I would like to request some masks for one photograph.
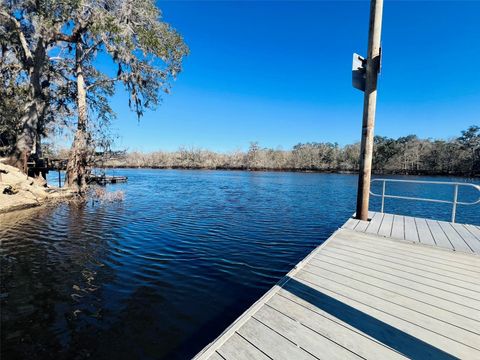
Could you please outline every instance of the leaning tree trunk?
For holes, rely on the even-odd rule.
[[[28,158],[31,153],[37,133],[37,126],[39,119],[39,115],[44,113],[45,102],[39,99],[32,99],[25,107],[25,114],[21,117],[22,130],[21,134],[18,136],[15,148],[10,163],[25,173],[27,173],[27,164]]]
[[[67,185],[81,194],[83,194],[87,186],[87,163],[89,150],[89,135],[87,131],[87,121],[88,119],[86,97],[86,91],[82,65],[83,47],[79,41],[76,48],[76,65],[77,87],[77,97],[78,119],[77,128],[67,166]]]
[[[41,36],[38,40],[34,54],[29,53],[28,60],[28,70],[30,81],[30,100],[26,103],[21,121],[22,127],[22,131],[17,139],[16,146],[10,161],[12,165],[27,173],[27,164],[28,158],[32,151],[37,135],[40,136],[37,132],[39,125],[44,122],[47,109],[47,98],[42,87],[41,77],[43,75],[46,56],[46,51],[45,44]]]

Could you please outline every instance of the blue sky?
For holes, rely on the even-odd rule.
[[[184,69],[159,108],[149,112],[138,122],[135,115],[128,110],[126,94],[120,92],[111,102],[118,116],[113,126],[121,136],[116,147],[144,151],[173,150],[181,146],[192,146],[221,151],[246,149],[250,141],[259,141],[262,146],[287,149],[299,142],[320,141],[337,142],[342,145],[360,140],[363,93],[351,87],[351,64],[353,52],[366,55],[369,9],[369,1],[263,1],[158,1],[165,19],[182,34],[191,51],[184,63]],[[386,1],[384,7],[382,42],[383,56],[378,96],[376,134],[393,137],[415,133],[421,137],[444,138],[456,136],[470,125],[480,122],[480,1]]]

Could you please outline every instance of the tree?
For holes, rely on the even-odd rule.
[[[37,148],[47,123],[59,114],[71,116],[74,109],[77,114],[76,130],[68,168],[69,184],[80,189],[84,187],[89,150],[92,145],[88,119],[107,121],[115,116],[107,100],[114,92],[116,82],[122,83],[130,96],[129,104],[140,119],[145,109],[155,108],[160,102],[159,90],[169,91],[171,81],[180,72],[182,58],[189,52],[180,35],[160,18],[160,13],[153,0],[105,0],[101,1],[87,0],[27,0],[20,1],[2,2],[0,10],[0,37],[2,62],[0,66],[0,84],[23,82],[28,92],[23,102],[15,102],[19,108],[16,112],[19,131],[8,135],[2,135],[2,140],[15,138],[16,144],[12,162],[25,171],[28,156],[36,142]],[[99,71],[96,60],[99,54],[108,55],[117,69],[112,73]],[[2,95],[2,109],[8,105]],[[6,122],[2,119],[1,126]]]
[[[360,143],[350,145],[346,145],[341,153],[342,164],[342,169],[358,171],[359,167],[360,151]]]
[[[384,171],[387,167],[390,159],[397,155],[399,151],[397,141],[391,138],[379,136],[374,136],[374,145],[373,166],[374,170],[379,171]]]
[[[28,87],[23,83],[17,81],[20,75],[20,68],[15,60],[8,51],[5,39],[5,34],[0,33],[0,125],[0,156],[7,156],[11,154],[14,149],[21,131],[20,123],[22,115],[24,99],[28,96]]]
[[[11,163],[25,172],[27,160],[34,147],[39,157],[41,153],[40,142],[48,123],[64,116],[69,112],[68,105],[71,101],[71,93],[65,87],[65,81],[63,72],[54,66],[49,55],[56,44],[56,38],[65,24],[66,15],[70,9],[64,5],[70,1],[57,0],[41,1],[25,0],[4,2],[0,6],[0,40],[1,44],[0,81],[2,85],[9,83],[11,87],[7,96],[11,99],[18,94],[17,90],[22,90],[22,97],[14,100],[15,104],[14,108],[9,107],[14,114],[11,121],[15,121],[18,127]],[[1,106],[6,107],[9,99],[2,99]]]
[[[182,59],[189,52],[179,34],[167,24],[160,19],[160,13],[153,0],[109,0],[101,1],[85,0],[75,2],[69,21],[70,27],[64,27],[63,32],[57,35],[56,39],[62,43],[67,56],[59,61],[65,69],[71,69],[71,75],[76,81],[77,126],[67,169],[68,185],[83,190],[86,184],[86,168],[91,147],[91,138],[88,128],[89,116],[96,116],[105,120],[114,115],[106,100],[114,93],[116,82],[122,83],[130,96],[129,104],[140,119],[146,109],[151,109],[158,105],[160,100],[159,90],[169,91],[171,81],[180,72]],[[101,72],[95,62],[99,54],[108,55],[117,70],[113,73]]]
[[[250,142],[250,143],[248,151],[246,155],[246,163],[247,169],[253,169],[257,167],[258,165],[258,158],[260,150],[259,144],[256,140],[255,142]]]
[[[467,130],[461,132],[462,134],[457,140],[461,145],[464,150],[468,153],[466,162],[469,164],[469,172],[472,177],[476,172],[480,171],[480,127],[475,125],[471,125]]]
[[[2,36],[2,59],[8,59],[8,65],[2,61],[2,67],[8,66],[13,70],[9,73],[10,80],[17,81],[13,78],[19,78],[24,74],[28,83],[28,92],[25,101],[17,103],[19,107],[16,112],[22,115],[18,122],[21,130],[17,135],[15,153],[13,164],[26,172],[27,157],[33,146],[39,121],[45,116],[47,106],[43,74],[46,57],[47,46],[42,28],[43,17],[38,11],[38,24],[33,21],[33,13],[28,6],[16,5],[17,2],[10,2],[9,8],[2,2],[0,10],[0,32]],[[2,70],[2,84],[6,81],[5,74]]]

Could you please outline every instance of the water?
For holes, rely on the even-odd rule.
[[[109,191],[124,190],[124,202],[107,203],[63,204],[0,217],[1,261],[1,356],[6,359],[183,359],[192,357],[216,336],[301,259],[346,221],[354,209],[357,177],[352,175],[218,171],[116,170],[115,175],[128,175],[129,183],[108,186]],[[449,205],[416,203],[387,199],[385,211],[448,220],[451,209]],[[450,199],[453,191],[448,187],[420,189],[416,184],[402,187],[406,193]],[[458,221],[480,224],[480,207],[459,207]],[[473,199],[473,193],[461,192],[461,200]],[[371,208],[378,211],[379,201],[375,198]],[[392,186],[389,191],[398,192],[401,188]],[[466,180],[438,178],[434,180]]]

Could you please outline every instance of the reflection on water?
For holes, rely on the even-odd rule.
[[[191,357],[216,336],[296,263],[340,226],[353,211],[355,204],[356,177],[349,175],[192,171],[117,170],[116,174],[129,176],[129,184],[112,185],[111,189],[125,191],[125,201],[118,203],[63,204],[0,217],[1,261],[1,358],[17,359],[182,359]],[[391,212],[449,219],[449,205],[386,201],[386,210]],[[457,221],[480,224],[480,209],[461,207]],[[439,189],[434,196],[449,198],[451,189]],[[464,193],[464,198],[472,198],[474,194]],[[378,208],[379,204],[376,199],[371,207]],[[415,186],[406,190],[415,194]]]

